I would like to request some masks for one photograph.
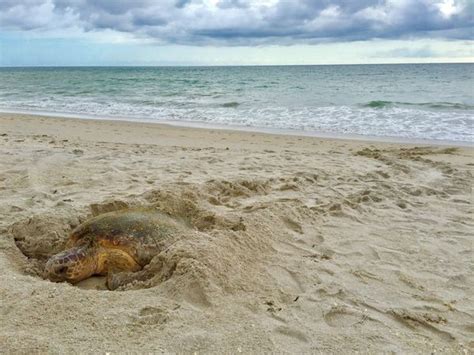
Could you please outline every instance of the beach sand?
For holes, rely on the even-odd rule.
[[[155,124],[58,118],[12,114],[0,114],[0,344],[2,353],[182,352],[189,353],[343,353],[356,352],[433,353],[472,353],[474,349],[474,278],[472,200],[473,149],[328,139],[220,130],[177,127]],[[70,230],[89,217],[107,211],[136,206],[155,208],[190,223],[182,237],[154,259],[147,269],[148,276],[115,291],[104,290],[104,279],[96,276],[75,286],[65,283],[52,283],[40,277],[46,258],[62,249]]]

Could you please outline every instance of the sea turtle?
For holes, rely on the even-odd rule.
[[[183,232],[185,226],[183,222],[174,219],[160,212],[152,210],[131,210],[127,209],[103,214],[92,218],[83,223],[73,230],[66,245],[67,249],[51,257],[47,262],[45,268],[45,277],[52,281],[57,282],[67,281],[73,284],[85,279],[93,275],[107,275],[107,286],[111,288],[110,281],[114,274],[125,271],[134,272],[140,270],[169,245]]]

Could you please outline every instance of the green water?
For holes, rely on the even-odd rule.
[[[0,109],[82,115],[93,117],[118,117],[133,120],[143,119],[157,121],[189,122],[312,132],[462,141],[472,141],[474,104],[474,64],[420,64],[414,65],[293,66],[245,67],[100,67],[78,68],[0,68]]]

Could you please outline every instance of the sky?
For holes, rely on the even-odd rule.
[[[160,65],[258,65],[325,64],[474,62],[474,0],[200,0],[0,0],[0,66]]]

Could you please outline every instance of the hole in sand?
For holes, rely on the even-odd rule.
[[[25,271],[28,275],[42,276],[45,264],[51,256],[64,250],[66,242],[71,230],[77,226],[82,220],[82,218],[61,216],[54,216],[53,215],[38,215],[12,224],[8,230],[20,252],[27,258],[27,265]]]
[[[19,250],[27,258],[24,273],[49,281],[45,275],[45,266],[48,260],[53,256],[68,249],[68,244],[72,231],[91,216],[84,214],[78,217],[62,216],[54,216],[45,214],[35,216],[15,223],[9,227],[9,232]],[[150,253],[154,252],[154,255],[147,255],[149,259],[142,269],[135,272],[128,272],[114,273],[111,288],[121,290],[148,288],[153,287],[171,278],[177,267],[181,256],[177,258],[170,247],[188,234],[192,234],[192,230],[188,230],[185,224],[177,221],[176,226],[180,234],[171,232],[169,240],[159,248],[150,248]],[[107,277],[98,275],[93,276],[72,285],[85,290],[109,290],[107,283]],[[60,274],[67,270],[67,266],[62,266],[56,270],[56,274]],[[98,209],[98,205],[93,205],[93,211],[99,214]],[[145,245],[142,250],[148,251]],[[173,220],[170,216],[166,218]]]
[[[44,271],[46,263],[50,257],[64,250],[71,231],[87,218],[87,215],[73,216],[55,216],[48,214],[35,216],[12,224],[9,229],[9,233],[13,238],[15,244],[21,253],[27,258],[25,266],[23,270],[26,274],[44,278]],[[88,279],[82,281],[74,285],[82,289],[93,289],[108,290],[106,286],[106,278],[101,276],[93,276]],[[66,266],[57,270],[58,273],[65,272]]]
[[[9,235],[26,259],[22,272],[43,278],[45,264],[50,257],[65,250],[70,234],[74,229],[93,215],[124,209],[149,208],[164,214],[181,226],[177,238],[169,238],[170,243],[151,255],[151,261],[139,271],[119,274],[117,291],[123,291],[155,288],[154,292],[158,295],[176,300],[182,300],[197,308],[206,308],[212,305],[215,293],[237,292],[244,287],[258,287],[261,282],[254,277],[255,262],[259,260],[262,252],[270,249],[265,238],[258,238],[246,229],[247,217],[236,211],[218,211],[207,202],[209,191],[216,187],[214,182],[202,192],[195,186],[172,186],[164,190],[153,190],[138,196],[134,196],[134,203],[124,203],[115,201],[92,205],[79,211],[73,208],[41,214],[16,222],[9,227]],[[92,276],[73,286],[86,290],[107,290],[105,276]],[[51,281],[51,287],[58,285],[69,287],[67,283],[56,284]],[[251,192],[254,187],[249,185],[246,189]]]
[[[211,303],[206,289],[211,285],[210,278],[216,278],[220,282],[226,283],[225,288],[228,288],[228,272],[234,265],[238,265],[239,256],[232,253],[223,258],[222,257],[230,247],[218,246],[215,240],[232,243],[232,239],[222,239],[206,232],[218,225],[225,234],[243,232],[234,228],[234,223],[243,223],[239,220],[230,221],[217,216],[211,219],[208,211],[192,210],[188,207],[180,210],[191,215],[194,219],[186,223],[180,214],[173,218],[156,210],[159,215],[177,223],[171,225],[171,231],[163,245],[155,243],[159,247],[152,250],[143,268],[135,272],[114,273],[112,278],[95,275],[75,284],[74,287],[86,290],[106,290],[110,289],[122,291],[150,288],[159,286],[174,297],[184,298],[190,303],[199,307],[208,307]],[[72,211],[61,216],[48,214],[39,215],[17,222],[10,226],[9,232],[17,247],[27,258],[23,272],[44,279],[45,265],[50,257],[67,249],[67,243],[73,230],[91,216],[84,213],[78,216],[76,211]],[[135,207],[130,210],[139,209]]]

